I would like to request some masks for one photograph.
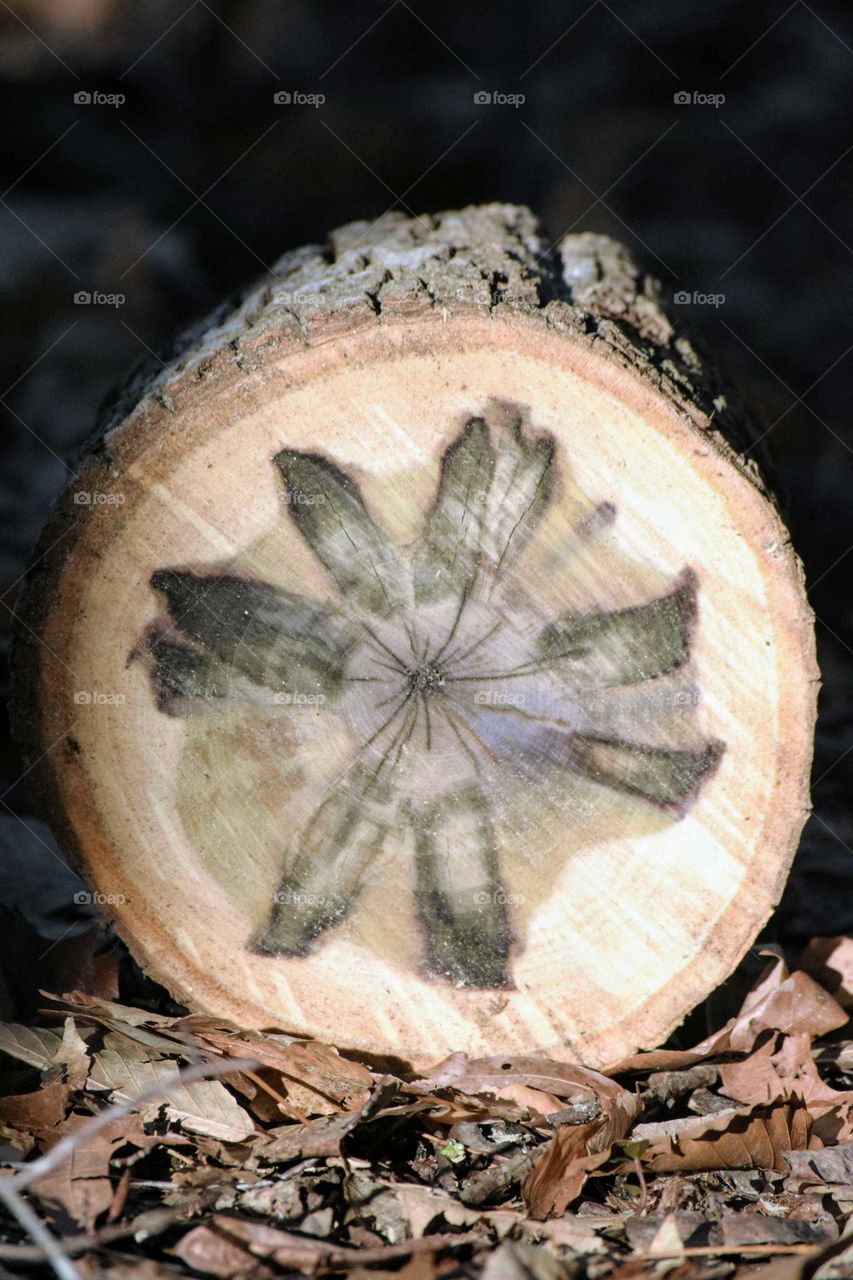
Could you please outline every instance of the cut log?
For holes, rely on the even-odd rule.
[[[15,720],[31,781],[59,837],[141,964],[190,1007],[424,1065],[454,1050],[482,1054],[539,1051],[597,1066],[660,1040],[735,966],[778,901],[805,816],[817,685],[812,622],[799,565],[755,461],[749,421],[666,317],[655,286],[610,239],[573,234],[551,250],[527,210],[495,204],[427,218],[352,225],[280,262],[273,278],[187,336],[167,365],[134,377],[105,422],[43,537],[20,607]]]

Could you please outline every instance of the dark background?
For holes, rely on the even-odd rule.
[[[272,265],[283,250],[320,239],[342,221],[376,217],[391,208],[420,212],[497,199],[528,203],[544,218],[552,239],[575,227],[623,238],[663,282],[665,294],[724,295],[717,305],[693,301],[677,310],[717,354],[758,413],[773,453],[794,541],[805,561],[818,628],[824,686],[815,771],[815,805],[787,894],[766,935],[795,948],[808,936],[853,930],[853,732],[848,691],[853,662],[853,553],[853,313],[853,13],[845,3],[631,0],[425,6],[422,0],[354,4],[336,0],[0,0],[0,89],[4,130],[0,247],[3,326],[0,594],[5,645],[20,576],[78,444],[92,430],[102,400],[135,362],[164,346],[173,331]],[[33,819],[15,748],[4,728],[0,817],[8,942],[40,964],[86,927],[86,909],[73,906],[74,879],[57,862],[48,832]],[[120,306],[76,304],[79,290],[125,295]],[[322,105],[273,102],[281,90],[326,96]],[[524,103],[477,104],[477,92],[524,95]],[[75,94],[125,96],[121,105],[75,102]],[[725,95],[721,103],[693,101],[696,94]]]

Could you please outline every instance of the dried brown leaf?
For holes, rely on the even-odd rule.
[[[196,1046],[179,1029],[180,1020],[111,1001],[92,997],[81,991],[76,990],[59,997],[48,992],[42,993],[62,1006],[60,1011],[68,1013],[78,1019],[98,1024],[114,1034],[156,1052],[173,1053],[188,1057]]]
[[[235,1143],[243,1141],[255,1131],[255,1123],[219,1080],[202,1080],[187,1084],[175,1084],[177,1065],[169,1060],[149,1057],[141,1047],[125,1041],[123,1037],[110,1033],[105,1038],[103,1048],[95,1054],[88,1087],[109,1092],[115,1100],[127,1101],[162,1083],[167,1115],[187,1131]],[[143,1107],[142,1115],[153,1119],[163,1104],[157,1100]]]
[[[504,1085],[498,1096],[505,1101],[515,1103],[537,1123],[544,1124],[547,1117],[565,1108],[565,1100],[552,1093],[545,1092],[520,1083]]]
[[[516,1208],[487,1209],[463,1204],[456,1195],[434,1187],[376,1177],[368,1170],[353,1172],[348,1181],[348,1199],[359,1215],[369,1219],[373,1231],[381,1234],[378,1240],[421,1239],[439,1217],[450,1227],[468,1228],[478,1225],[486,1227],[500,1239],[524,1221],[524,1214]]]
[[[205,1225],[199,1225],[187,1232],[173,1249],[174,1254],[190,1268],[203,1274],[226,1278],[235,1277],[252,1272],[255,1276],[270,1275],[269,1269],[261,1265],[253,1254],[233,1239]]]
[[[27,1027],[12,1023],[0,1023],[0,1050],[19,1060],[42,1071],[47,1071],[56,1066],[63,1066],[70,1087],[75,1090],[82,1089],[87,1078],[90,1060],[87,1047],[77,1030],[71,1017],[65,1020],[62,1036],[52,1030]]]
[[[643,1106],[638,1097],[596,1073],[580,1068],[563,1068],[562,1064],[552,1064],[560,1069],[560,1077],[567,1085],[569,1072],[580,1073],[574,1078],[586,1089],[592,1089],[601,1109],[600,1117],[586,1124],[560,1126],[523,1184],[522,1197],[532,1217],[539,1219],[562,1215],[580,1193],[588,1176],[608,1159],[612,1144],[626,1137]],[[601,1079],[607,1088],[600,1087]]]
[[[7,1123],[33,1134],[38,1138],[50,1133],[63,1121],[68,1107],[71,1089],[67,1082],[55,1078],[31,1093],[0,1098],[0,1122]]]
[[[554,1098],[580,1102],[592,1097],[617,1099],[625,1091],[606,1076],[577,1064],[563,1063],[546,1058],[509,1055],[470,1059],[463,1053],[456,1053],[447,1058],[430,1071],[424,1082],[429,1087],[452,1087],[473,1095],[485,1092],[504,1097],[507,1087],[516,1088],[520,1086]]]
[[[820,1141],[812,1136],[812,1118],[800,1099],[790,1099],[743,1109],[735,1109],[710,1117],[664,1122],[665,1133],[655,1137],[649,1133],[649,1126],[638,1126],[632,1135],[634,1139],[652,1138],[650,1146],[642,1153],[642,1162],[656,1172],[692,1172],[729,1169],[774,1169],[783,1173],[788,1168],[783,1155],[785,1151],[820,1147]]]
[[[646,1215],[634,1214],[628,1217],[624,1225],[625,1234],[633,1251],[638,1254],[660,1254],[663,1249],[667,1257],[683,1253],[685,1247],[701,1247],[708,1244],[713,1222],[705,1214],[698,1211],[668,1210],[661,1205],[656,1213]]]
[[[785,1153],[785,1158],[790,1170],[790,1180],[796,1183],[798,1190],[807,1185],[830,1184],[853,1185],[853,1142],[814,1151],[791,1151]]]
[[[646,1250],[649,1256],[663,1258],[676,1257],[684,1255],[685,1245],[681,1233],[677,1217],[674,1213],[668,1213],[661,1221],[648,1244]]]
[[[803,1244],[822,1245],[838,1237],[837,1227],[829,1218],[821,1223],[804,1222],[790,1217],[776,1217],[758,1213],[735,1212],[724,1215],[720,1222],[723,1244],[729,1246],[764,1244],[775,1244],[781,1246]]]
[[[438,1252],[470,1245],[477,1237],[470,1235],[432,1235],[395,1244],[359,1248],[336,1244],[327,1240],[311,1239],[294,1233],[282,1231],[262,1223],[218,1214],[213,1219],[214,1228],[248,1248],[257,1257],[269,1258],[280,1266],[309,1273],[319,1268],[341,1270],[408,1257],[418,1253]]]
[[[802,1253],[796,1258],[779,1259],[757,1269],[752,1266],[738,1268],[732,1280],[848,1280],[853,1273],[853,1244],[849,1235]]]
[[[108,1210],[115,1215],[115,1194],[110,1177],[110,1159],[121,1147],[136,1147],[142,1151],[148,1151],[162,1140],[153,1134],[146,1134],[139,1114],[117,1116],[102,1128],[92,1132],[92,1117],[72,1112],[50,1136],[49,1151],[61,1140],[74,1139],[74,1146],[63,1162],[32,1181],[31,1188],[42,1201],[59,1205],[90,1231],[97,1217]]]
[[[35,1146],[35,1138],[30,1134],[19,1130],[4,1123],[0,1123],[0,1148],[3,1160],[15,1162],[22,1160],[31,1153]]]
[[[68,1083],[74,1091],[84,1089],[91,1063],[89,1049],[77,1029],[72,1017],[65,1019],[61,1045],[55,1055],[55,1062],[64,1066]]]
[[[801,967],[834,997],[837,1003],[848,1012],[853,1011],[853,937],[836,937],[814,938],[806,947],[800,959]]]
[[[598,1120],[588,1124],[576,1126],[563,1126],[558,1129],[522,1186],[522,1199],[531,1217],[538,1219],[561,1216],[569,1205],[577,1199],[589,1175],[608,1158],[609,1150],[591,1151],[591,1147],[603,1129],[603,1120]]]
[[[489,1253],[482,1271],[482,1280],[566,1280],[570,1273],[565,1263],[539,1247],[525,1242],[506,1241]]]
[[[429,1225],[440,1215],[452,1226],[470,1226],[482,1219],[482,1211],[462,1206],[457,1198],[436,1188],[410,1184],[391,1184],[389,1188],[394,1194],[402,1216],[413,1239],[419,1239],[425,1234]]]
[[[301,1110],[317,1113],[319,1100],[333,1104],[333,1109],[355,1110],[364,1105],[373,1083],[373,1076],[366,1067],[341,1057],[336,1050],[320,1042],[290,1041],[276,1035],[257,1032],[224,1032],[194,1018],[186,1018],[183,1023],[200,1043],[218,1052],[237,1057],[257,1059],[262,1066],[277,1071],[284,1080],[288,1098]]]
[[[10,1022],[2,1022],[0,1026],[0,1051],[42,1071],[46,1070],[55,1063],[55,1053],[61,1048],[62,1038],[56,1031],[39,1028],[33,1028]]]
[[[736,1101],[747,1104],[766,1103],[778,1098],[801,1097],[815,1120],[815,1132],[825,1142],[843,1142],[853,1140],[853,1091],[835,1090],[822,1080],[811,1052],[811,1036],[801,1034],[781,1037],[762,1044],[743,1061],[721,1065],[720,1074],[723,1092]]]
[[[254,1149],[268,1163],[281,1162],[303,1157],[332,1157],[340,1154],[342,1144],[347,1135],[366,1119],[374,1118],[398,1092],[400,1083],[389,1076],[379,1081],[360,1110],[356,1112],[342,1112],[327,1116],[320,1116],[307,1123],[282,1126],[268,1133]],[[415,1106],[399,1110],[409,1112],[419,1109]]]
[[[567,1214],[560,1218],[556,1218],[543,1221],[533,1221],[528,1218],[522,1218],[518,1225],[518,1230],[521,1235],[545,1246],[587,1255],[601,1254],[607,1252],[607,1245],[598,1233],[595,1223],[575,1215]]]
[[[81,1142],[60,1166],[31,1183],[31,1190],[42,1200],[50,1204],[61,1206],[71,1217],[91,1231],[97,1218],[111,1207],[113,1196],[113,1189],[109,1175],[111,1155],[116,1146],[124,1142],[130,1119],[124,1118],[117,1122],[116,1129],[102,1129]],[[90,1117],[72,1113],[68,1118],[61,1134],[56,1133],[56,1139],[75,1133],[87,1125]]]
[[[720,1030],[690,1050],[664,1050],[642,1051],[622,1059],[607,1068],[607,1075],[615,1075],[630,1071],[653,1071],[685,1068],[714,1055],[731,1052],[750,1052],[761,1035],[769,1030],[792,1034],[822,1035],[846,1025],[848,1018],[844,1010],[828,993],[803,971],[788,974],[784,960],[776,957],[746,998],[738,1014]]]
[[[802,970],[789,975],[783,960],[777,959],[755,988],[747,997],[741,1010],[728,1029],[728,1048],[737,1051],[751,1052],[759,1035],[769,1029],[792,1035],[796,1034],[823,1035],[846,1024],[847,1014],[828,993]]]
[[[499,1119],[512,1123],[527,1120],[528,1108],[508,1099],[501,1099],[492,1094],[471,1095],[449,1088],[436,1092],[423,1092],[429,1087],[427,1081],[402,1084],[403,1091],[416,1096],[420,1104],[429,1110],[429,1116],[432,1122],[443,1127],[462,1122],[474,1122],[493,1119]],[[544,1096],[535,1090],[537,1098]]]
[[[173,1027],[180,1019],[112,1001],[94,997],[80,990],[72,990],[61,995],[57,995],[47,991],[41,992],[44,996],[66,1007],[69,1012],[80,1015],[88,1015],[98,1020],[108,1021],[113,1020],[135,1026],[148,1026]]]

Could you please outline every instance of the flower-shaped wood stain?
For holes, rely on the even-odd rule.
[[[267,921],[250,945],[269,956],[307,954],[353,912],[388,833],[409,829],[422,968],[429,975],[464,987],[508,987],[512,948],[524,945],[502,879],[491,811],[502,777],[535,789],[544,772],[583,778],[675,819],[685,814],[721,757],[723,745],[712,740],[688,749],[630,740],[607,711],[607,690],[644,685],[653,690],[688,663],[697,610],[697,577],[687,568],[664,594],[617,611],[544,613],[540,603],[510,571],[526,542],[535,537],[553,493],[557,449],[551,437],[532,430],[523,407],[504,404],[486,417],[471,417],[443,456],[434,504],[412,546],[398,546],[368,510],[355,481],[326,456],[284,449],[273,458],[284,488],[287,514],[337,587],[337,604],[331,605],[247,576],[161,569],[150,580],[169,613],[146,639],[157,702],[170,715],[192,715],[227,701],[264,702],[290,717],[305,712],[341,718],[352,737],[351,765],[302,828],[282,837],[282,879]],[[693,699],[680,712],[693,717]]]

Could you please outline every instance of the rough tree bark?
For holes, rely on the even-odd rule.
[[[573,235],[551,248],[527,209],[493,205],[429,217],[354,224],[280,261],[272,278],[186,335],[165,365],[135,375],[108,414],[44,535],[18,611],[16,723],[32,781],[53,825],[142,964],[191,1006],[421,1063],[450,1051],[542,1050],[598,1065],[661,1038],[734,967],[779,897],[805,815],[817,684],[811,619],[798,563],[753,455],[750,420],[666,317],[655,286],[620,245],[597,235]]]

